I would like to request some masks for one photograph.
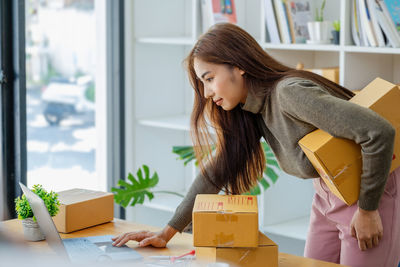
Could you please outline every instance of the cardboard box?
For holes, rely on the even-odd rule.
[[[211,247],[258,247],[258,212],[257,197],[248,195],[226,195],[198,194],[196,198],[193,210],[193,234],[194,246],[198,247],[202,246]]]
[[[333,193],[347,204],[352,205],[358,200],[360,188],[360,182],[362,170],[362,164],[361,147],[351,140],[336,138],[321,130],[317,130],[302,138],[299,143],[304,152],[324,181]],[[369,84],[349,101],[371,109],[385,118],[393,125],[396,130],[394,153],[390,172],[400,166],[400,110],[398,106],[400,102],[400,88],[396,85],[379,78],[377,78]]]
[[[69,190],[58,192],[60,204],[60,212],[52,218],[58,231],[63,233],[67,233],[111,221],[113,220],[114,206],[114,196],[112,193],[88,190],[84,189],[73,189]]]
[[[333,68],[328,68],[310,69],[306,69],[304,70],[309,71],[315,73],[328,79],[336,83],[339,83],[339,68],[337,67]]]
[[[230,266],[256,267],[260,266],[277,267],[278,265],[278,246],[273,241],[263,234],[259,232],[259,242],[257,248],[232,248],[210,247],[196,247],[196,259],[202,262],[225,262],[230,264]]]

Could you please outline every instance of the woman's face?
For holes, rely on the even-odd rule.
[[[243,77],[244,71],[236,67],[230,67],[229,65],[209,63],[196,58],[194,60],[194,67],[197,77],[203,82],[204,88],[204,96],[207,98],[211,98],[215,104],[220,106],[225,110],[231,110],[236,107],[240,103],[245,103],[247,95],[247,90],[244,86],[244,79]]]

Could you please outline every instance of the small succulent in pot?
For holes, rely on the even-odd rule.
[[[45,237],[41,231],[38,225],[35,217],[28,201],[24,193],[22,196],[15,199],[15,209],[18,216],[18,219],[22,220],[23,227],[25,239],[32,241],[39,241],[45,239]],[[60,203],[58,199],[58,194],[52,191],[48,192],[39,184],[33,186],[32,192],[39,196],[44,202],[48,210],[51,217],[55,216],[59,210]]]

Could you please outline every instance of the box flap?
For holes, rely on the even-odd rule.
[[[259,233],[259,246],[276,246],[278,245],[274,242],[264,234],[260,232]]]
[[[306,135],[301,139],[298,142],[300,146],[301,146],[305,149],[310,150],[310,152],[314,152],[318,150],[321,146],[333,138],[333,137],[326,132],[319,129],[316,130]]]
[[[59,196],[59,200],[61,204],[68,205],[86,201],[92,199],[94,199],[110,195],[114,195],[113,194],[108,192],[96,191],[84,189],[79,189],[75,188],[77,189],[73,189],[57,192]]]
[[[380,78],[376,78],[365,87],[348,101],[355,103],[365,107],[370,107],[378,100],[392,89],[398,86],[396,86],[396,85],[384,80]]]
[[[197,194],[195,202],[193,212],[245,212],[256,213],[258,212],[257,197],[249,195],[228,195],[206,194]]]

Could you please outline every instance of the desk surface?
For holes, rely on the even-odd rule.
[[[114,219],[114,221],[78,231],[68,234],[60,234],[61,238],[71,238],[102,235],[118,235],[127,232],[139,230],[145,230],[156,231],[160,229],[153,227],[134,223],[118,219]],[[134,249],[145,257],[152,255],[180,255],[194,249],[192,239],[192,235],[183,233],[182,235],[178,233],[171,239],[166,248],[138,247],[136,242],[131,241],[126,244]],[[343,265],[334,264],[297,256],[280,252],[279,255],[279,267],[338,267]],[[13,236],[23,240],[22,225],[21,221],[15,219],[15,220],[4,221],[0,222],[0,227]],[[42,252],[47,251],[51,253],[51,250],[45,241],[41,241],[39,242],[26,242],[31,249]]]

